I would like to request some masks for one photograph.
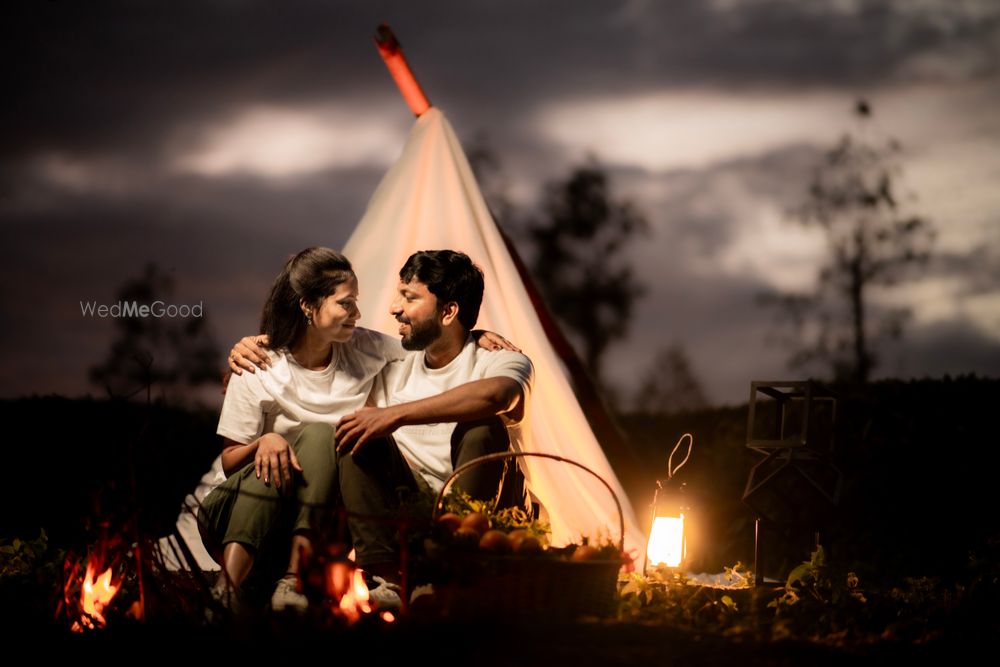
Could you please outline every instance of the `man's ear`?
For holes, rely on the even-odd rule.
[[[459,307],[456,302],[446,302],[441,308],[441,324],[444,326],[448,326],[458,318]]]

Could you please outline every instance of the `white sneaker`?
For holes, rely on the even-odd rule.
[[[379,585],[369,590],[369,600],[375,603],[379,610],[398,611],[402,609],[401,592],[401,588],[398,584],[391,583],[379,576],[373,576],[372,581]]]
[[[293,611],[299,613],[303,613],[308,609],[309,603],[307,597],[297,590],[297,578],[285,577],[278,581],[271,599],[271,607],[273,611],[281,612],[287,610]]]

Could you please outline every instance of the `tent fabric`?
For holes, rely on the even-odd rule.
[[[215,458],[209,471],[204,474],[195,490],[186,496],[176,523],[174,534],[161,538],[157,544],[161,562],[166,569],[172,571],[198,569],[205,571],[219,571],[221,567],[208,552],[201,538],[196,515],[201,503],[209,492],[226,480],[223,470],[221,454]],[[183,540],[194,563],[189,563],[178,540]]]
[[[620,501],[624,517],[626,550],[640,555],[645,539],[630,503],[574,395],[563,365],[545,334],[512,259],[486,205],[461,146],[444,114],[433,106],[416,121],[399,159],[384,177],[372,197],[365,214],[343,249],[359,277],[361,324],[387,333],[399,327],[388,311],[396,291],[398,272],[409,255],[418,250],[451,249],[467,253],[484,272],[486,289],[477,327],[496,331],[516,343],[531,359],[535,368],[535,382],[528,407],[530,424],[525,441],[525,451],[538,451],[571,459],[590,468],[607,481]],[[617,541],[619,521],[614,502],[601,482],[575,466],[536,457],[519,458],[532,492],[548,512],[555,546],[606,534]]]

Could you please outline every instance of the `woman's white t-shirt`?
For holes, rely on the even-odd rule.
[[[334,344],[331,363],[323,370],[309,370],[298,364],[288,350],[269,351],[271,366],[266,370],[232,376],[228,386],[217,430],[218,434],[241,444],[248,444],[265,433],[274,432],[292,441],[306,424],[321,422],[335,425],[343,417],[363,407],[370,395],[375,378],[388,362],[403,359],[405,354],[398,339],[368,329],[357,328],[349,342]]]

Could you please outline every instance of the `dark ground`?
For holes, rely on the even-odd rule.
[[[823,518],[821,538],[835,572],[855,571],[868,588],[889,590],[908,577],[920,577],[947,591],[967,590],[973,576],[987,593],[973,604],[938,604],[940,631],[896,639],[829,645],[821,636],[771,642],[726,635],[726,631],[659,624],[607,622],[511,624],[513,619],[469,621],[408,618],[387,629],[373,622],[348,629],[264,616],[243,623],[206,627],[186,616],[161,616],[142,625],[125,621],[91,637],[70,636],[52,617],[59,569],[38,570],[31,577],[0,577],[0,634],[8,646],[21,640],[43,652],[66,650],[88,654],[105,650],[139,659],[245,647],[250,652],[302,656],[309,646],[331,657],[347,650],[368,662],[407,662],[426,655],[438,663],[506,664],[755,665],[925,663],[963,660],[1000,630],[998,566],[970,570],[970,555],[1000,536],[995,487],[1000,454],[996,410],[1000,402],[1000,380],[963,378],[935,381],[878,383],[865,388],[838,387],[841,399],[834,458],[844,477],[840,506]],[[0,402],[9,438],[4,462],[8,475],[0,490],[0,540],[9,546],[11,537],[34,539],[44,527],[53,553],[65,548],[81,554],[104,527],[127,526],[137,518],[139,535],[161,535],[171,528],[178,504],[218,452],[214,415],[140,404],[45,397]],[[753,563],[753,513],[740,502],[749,468],[760,457],[746,449],[746,405],[678,415],[632,415],[622,420],[635,449],[653,474],[664,468],[669,447],[686,430],[695,434],[695,453],[682,475],[700,511],[701,550],[692,570],[717,571],[740,560]],[[808,548],[777,555],[771,566],[779,568],[808,558]],[[640,509],[649,498],[635,497],[632,502]]]

